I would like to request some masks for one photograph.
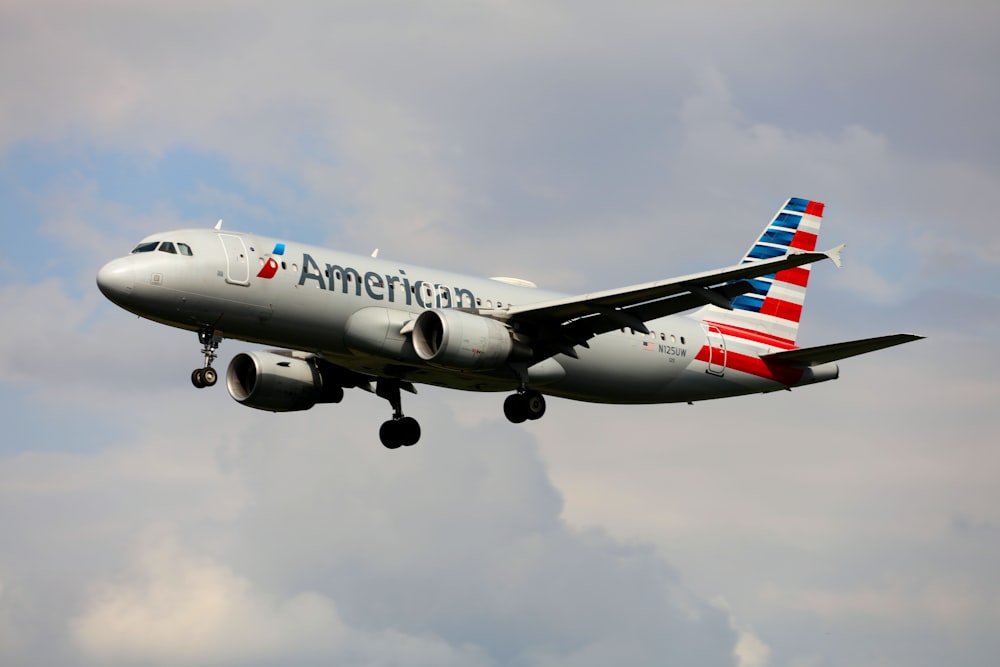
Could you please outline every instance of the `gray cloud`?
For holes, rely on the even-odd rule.
[[[101,664],[305,663],[334,659],[340,664],[383,664],[402,659],[417,664],[587,664],[626,645],[633,664],[649,664],[665,653],[680,652],[707,664],[725,664],[736,643],[724,611],[700,601],[650,548],[619,543],[596,531],[569,530],[559,517],[562,501],[548,481],[532,439],[506,425],[491,432],[460,430],[407,457],[392,457],[373,442],[367,425],[351,422],[336,430],[337,438],[317,437],[329,415],[279,421],[253,414],[238,427],[203,419],[163,426],[139,443],[108,448],[90,455],[20,455],[2,462],[6,508],[4,524],[22,538],[3,547],[4,579],[15,579],[23,592],[38,595],[54,584],[45,577],[72,552],[57,587],[65,597],[40,613],[34,634],[55,634],[69,665],[92,660]],[[11,660],[52,654],[28,632],[25,646],[5,648]],[[448,429],[449,415],[431,409],[430,432]],[[67,624],[68,636],[59,631],[60,614]],[[43,544],[50,557],[33,558]],[[44,533],[28,530],[31,525],[46,525]],[[7,622],[21,633],[17,618]]]

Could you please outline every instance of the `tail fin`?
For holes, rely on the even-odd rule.
[[[779,347],[794,347],[811,268],[806,266],[785,270],[749,281],[753,285],[753,290],[732,300],[733,311],[710,305],[695,312],[694,316],[704,321],[751,334],[757,339]],[[800,198],[791,198],[782,207],[760,237],[743,258],[742,263],[748,263],[785,255],[792,251],[811,251],[815,250],[825,204]]]

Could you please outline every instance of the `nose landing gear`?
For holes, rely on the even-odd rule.
[[[202,345],[202,352],[204,356],[204,367],[194,370],[191,375],[192,384],[197,388],[209,387],[216,384],[218,377],[216,370],[212,367],[212,363],[217,357],[216,351],[222,339],[221,336],[216,335],[215,330],[210,328],[206,328],[198,331],[198,337],[199,341]]]

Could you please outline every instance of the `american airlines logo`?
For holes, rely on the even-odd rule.
[[[275,255],[282,256],[285,250],[285,243],[276,243],[271,255],[261,269],[257,276],[258,278],[267,279],[273,278],[276,274],[279,267],[279,263],[274,257]]]
[[[380,274],[373,271],[362,273],[353,267],[327,263],[323,270],[312,256],[306,253],[303,257],[298,285],[302,286],[308,282],[314,282],[315,287],[334,293],[339,282],[341,293],[346,294],[353,292],[355,296],[362,297],[362,289],[371,300],[405,303],[425,308],[449,308],[453,307],[476,308],[479,303],[472,291],[461,287],[443,285],[421,280],[411,281],[402,268],[395,274]],[[271,257],[262,269],[260,277],[271,278],[277,270],[278,263]],[[274,261],[274,268],[269,268]]]

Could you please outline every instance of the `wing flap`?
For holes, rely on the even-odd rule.
[[[574,337],[585,339],[611,331],[622,326],[631,326],[637,331],[644,333],[645,325],[637,326],[620,318],[623,314],[641,323],[679,313],[710,303],[728,303],[730,299],[753,290],[753,286],[744,280],[711,289],[695,288],[689,292],[616,310],[609,316],[602,310],[574,320],[564,325],[564,329]]]
[[[911,334],[894,334],[885,336],[785,351],[761,356],[762,360],[768,363],[800,367],[809,367],[839,360],[922,339],[923,336]]]
[[[685,276],[545,302],[511,307],[504,315],[505,319],[533,324],[537,328],[551,330],[556,327],[562,327],[567,339],[573,344],[624,325],[643,330],[634,324],[685,311],[707,303],[722,304],[739,295],[749,291],[753,288],[747,280],[829,259],[839,263],[843,245],[825,252],[794,252],[783,256]]]

